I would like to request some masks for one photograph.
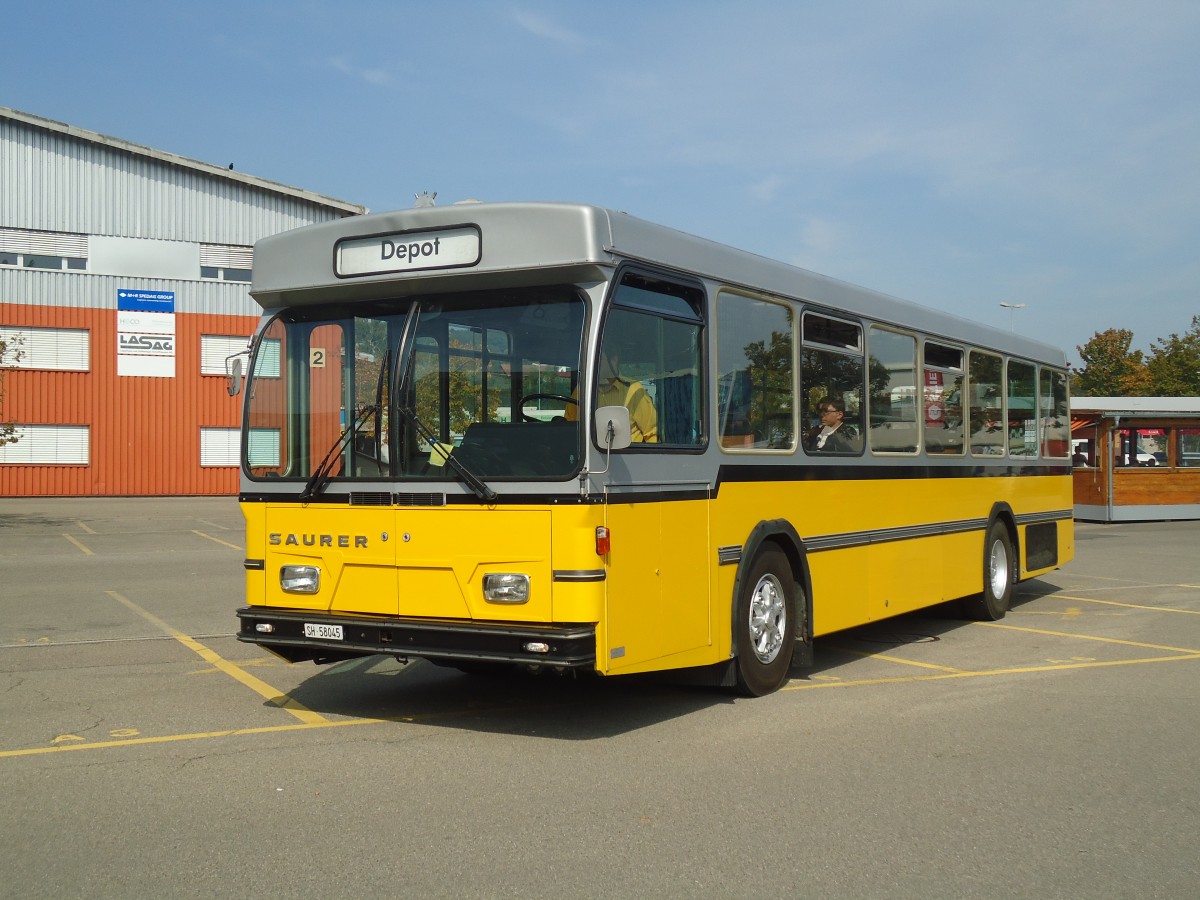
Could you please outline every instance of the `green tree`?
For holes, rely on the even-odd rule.
[[[1077,348],[1085,367],[1078,372],[1075,382],[1076,391],[1083,396],[1146,396],[1150,391],[1150,374],[1142,351],[1130,349],[1134,333],[1127,329],[1109,329],[1097,333],[1085,344]]]
[[[779,430],[778,441],[787,442],[791,439],[793,395],[792,338],[789,332],[772,331],[769,346],[766,341],[751,342],[742,349],[749,364],[746,370],[751,389],[750,406],[747,412],[750,431],[770,436],[774,430]]]
[[[21,359],[23,354],[20,348],[21,341],[19,337],[6,339],[0,335],[0,446],[15,442],[18,438],[14,423],[4,418],[4,383],[6,371],[15,367],[15,363]]]
[[[1172,333],[1169,338],[1157,340],[1151,352],[1147,367],[1151,382],[1153,396],[1200,396],[1200,314],[1192,318],[1190,329],[1182,335]]]

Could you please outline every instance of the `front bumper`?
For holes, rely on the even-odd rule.
[[[499,622],[472,622],[427,618],[364,616],[262,607],[244,607],[237,611],[240,622],[238,641],[259,645],[292,662],[309,660],[324,663],[377,654],[457,661],[481,661],[517,664],[533,664],[565,669],[594,668],[596,659],[595,625],[590,623],[553,625]],[[343,638],[339,640],[305,637],[305,624],[341,626]]]

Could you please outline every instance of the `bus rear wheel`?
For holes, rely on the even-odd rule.
[[[970,618],[983,621],[995,621],[1004,617],[1011,605],[1014,586],[1018,578],[1017,561],[1011,537],[1003,523],[996,521],[989,526],[985,540],[983,560],[983,590],[981,594],[966,598],[963,602],[964,611]]]
[[[737,690],[745,696],[761,696],[777,690],[786,680],[794,648],[796,623],[795,606],[796,585],[788,559],[778,548],[768,547],[759,553],[748,573],[738,601],[735,638]]]

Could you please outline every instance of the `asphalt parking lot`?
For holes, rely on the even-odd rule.
[[[820,640],[815,664],[776,694],[753,701],[646,677],[575,682],[551,677],[490,680],[380,657],[323,668],[286,664],[233,638],[242,587],[242,518],[232,498],[0,500],[0,848],[2,897],[382,896],[461,897],[1194,897],[1200,894],[1200,522],[1077,526],[1077,559],[1059,573],[1020,585],[1018,604],[1001,623],[969,623],[934,612],[903,617]]]

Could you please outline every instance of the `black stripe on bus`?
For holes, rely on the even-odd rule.
[[[843,549],[929,537],[980,531],[987,527],[988,522],[986,518],[973,519],[880,529],[807,537],[803,539],[805,547],[809,552]]]
[[[718,467],[716,480],[711,490],[695,487],[695,481],[688,482],[686,487],[673,488],[669,485],[653,491],[623,490],[621,485],[609,485],[607,502],[630,503],[700,500],[718,497],[722,484],[776,482],[794,483],[830,481],[848,482],[993,477],[1046,477],[1071,475],[1070,463],[1008,464],[982,464],[975,462],[936,465],[922,464],[876,464],[858,462],[850,464],[723,464]],[[545,493],[504,493],[502,481],[492,481],[498,495],[494,500],[485,502],[470,494],[437,494],[438,502],[432,505],[476,506],[527,505],[596,505],[606,502],[603,488],[582,497],[576,490],[559,494]],[[243,492],[239,496],[240,502],[300,502],[298,484],[296,493]],[[346,504],[351,501],[347,494],[327,491],[305,504]],[[400,508],[414,508],[405,501]],[[402,498],[406,501],[413,495],[403,493]]]
[[[847,549],[871,545],[938,536],[982,531],[987,527],[989,519],[984,518],[962,520],[813,536],[802,538],[806,552],[814,552]],[[1016,516],[1017,525],[1038,524],[1072,519],[1073,510],[1055,510]],[[742,547],[738,546],[718,547],[718,565],[737,564],[741,560]]]
[[[716,487],[718,491],[723,482],[783,481],[788,482],[824,481],[919,480],[949,478],[1066,476],[1072,472],[1070,464],[983,464],[968,462],[959,464],[928,465],[924,464],[738,465],[723,464],[719,468]]]

